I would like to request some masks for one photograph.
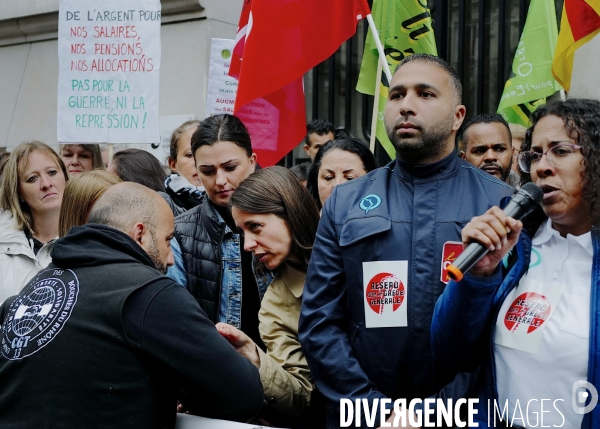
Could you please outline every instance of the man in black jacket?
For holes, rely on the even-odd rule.
[[[67,236],[57,241],[52,252],[53,262],[29,283],[18,296],[7,300],[0,311],[2,326],[0,345],[0,418],[2,428],[117,428],[174,428],[177,399],[192,413],[209,417],[244,421],[255,415],[262,407],[263,393],[258,371],[220,336],[197,302],[185,289],[162,274],[174,262],[169,243],[174,233],[173,216],[167,204],[158,194],[138,184],[122,183],[109,188],[93,207],[87,225],[72,229]]]

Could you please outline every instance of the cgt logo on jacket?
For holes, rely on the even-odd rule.
[[[10,360],[18,360],[34,354],[54,339],[69,319],[78,297],[79,291],[79,281],[76,275],[71,270],[49,269],[40,272],[28,285],[10,305],[3,327],[1,338],[1,352],[4,357]]]

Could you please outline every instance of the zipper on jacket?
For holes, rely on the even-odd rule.
[[[222,282],[224,266],[223,265],[222,254],[222,250],[221,248],[224,238],[227,227],[226,223],[224,222],[225,227],[221,230],[221,236],[218,247],[218,256],[220,264],[219,276],[218,279],[219,291],[217,299],[217,305],[216,318],[218,323],[219,316],[221,299],[222,291]]]

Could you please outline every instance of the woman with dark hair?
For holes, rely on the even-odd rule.
[[[97,144],[63,144],[60,148],[60,155],[71,177],[80,173],[97,169],[104,170],[104,165],[99,145]]]
[[[594,100],[570,99],[541,105],[532,115],[532,123],[518,158],[524,184],[531,181],[542,189],[544,196],[540,206],[521,222],[506,216],[497,206],[472,219],[462,231],[462,243],[478,242],[490,250],[459,283],[449,283],[437,304],[431,329],[435,359],[442,370],[452,372],[471,371],[482,364],[477,418],[482,428],[502,419],[504,427],[519,425],[536,426],[541,415],[547,427],[591,428],[600,427],[600,406],[586,414],[586,403],[573,396],[579,386],[600,385],[600,230],[600,102]],[[491,411],[507,406],[506,415],[488,416],[486,409],[489,403],[502,404]]]
[[[128,182],[134,182],[145,186],[157,192],[164,192],[164,181],[167,175],[159,161],[151,153],[139,149],[131,148],[115,153],[107,169],[107,171],[116,175],[123,181]]]
[[[197,172],[193,154],[191,148],[191,138],[200,123],[198,120],[189,120],[174,130],[171,137],[168,161],[172,174],[165,179],[165,187],[166,195],[162,195],[167,201],[171,207],[175,216],[176,216],[200,204],[202,199],[202,193],[204,189],[201,184]]]
[[[234,191],[256,168],[256,154],[253,153],[249,134],[242,122],[235,116],[224,114],[209,117],[202,121],[193,134],[191,140],[192,149],[199,177],[205,188],[205,197],[200,205],[178,216],[175,221],[175,237],[171,242],[175,265],[169,269],[168,275],[189,290],[213,322],[224,322],[241,329],[262,347],[258,327],[258,313],[261,300],[270,279],[265,275],[255,275],[252,253],[244,251],[244,237],[240,235],[227,206]]]
[[[298,337],[298,325],[303,287],[319,220],[318,210],[311,197],[292,172],[282,167],[270,167],[256,172],[240,184],[233,194],[229,202],[236,225],[243,232],[246,250],[252,252],[259,262],[259,269],[273,271],[276,275],[265,294],[259,313],[259,328],[262,339],[267,349],[266,354],[243,332],[230,325],[219,323],[216,328],[240,353],[251,361],[259,370],[266,398],[273,398],[273,408],[289,416],[300,416],[307,410],[314,386]],[[271,423],[290,427],[295,426],[302,420],[288,419],[284,421]]]
[[[50,253],[58,233],[60,212],[64,189],[69,177],[65,165],[52,148],[39,141],[32,141],[18,146],[11,154],[5,166],[0,188],[0,304],[9,296],[17,294],[39,270],[46,267],[51,261]]]
[[[361,176],[377,168],[377,165],[373,155],[365,145],[359,140],[355,138],[342,138],[325,143],[319,150],[312,165],[308,176],[307,187],[316,202],[320,211],[325,201],[330,195],[334,186],[343,183]]]

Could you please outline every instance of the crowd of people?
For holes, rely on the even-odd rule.
[[[308,124],[304,149],[310,161],[288,169],[279,166],[260,168],[247,128],[236,116],[225,114],[185,122],[172,133],[166,170],[152,154],[136,149],[121,150],[105,161],[100,145],[62,144],[59,153],[38,140],[21,144],[0,162],[0,428],[77,427],[174,428],[178,411],[218,419],[289,428],[338,428],[346,418],[340,400],[357,403],[352,427],[426,427],[427,414],[436,414],[421,402],[405,411],[394,406],[394,400],[479,398],[475,421],[479,427],[539,427],[591,428],[600,426],[600,407],[582,414],[570,401],[575,382],[600,386],[599,356],[600,278],[600,101],[581,99],[551,101],[535,110],[529,130],[508,123],[496,113],[468,116],[462,101],[462,85],[453,68],[437,57],[418,53],[403,59],[392,77],[384,116],[387,133],[396,150],[396,158],[380,169],[364,142],[352,137],[336,138],[334,125],[319,119]],[[513,219],[501,211],[517,188],[532,181],[545,194],[540,205],[523,220]],[[451,281],[447,268],[466,245],[476,241],[490,250],[460,281]],[[399,413],[408,411],[408,420],[398,420]],[[466,406],[455,415],[467,415]]]

